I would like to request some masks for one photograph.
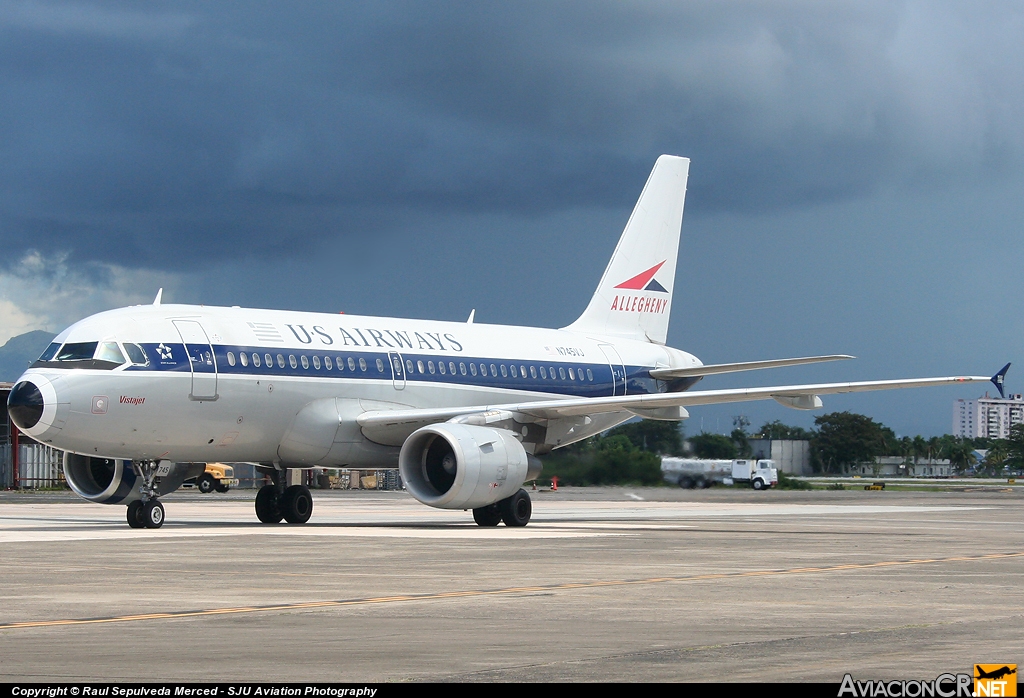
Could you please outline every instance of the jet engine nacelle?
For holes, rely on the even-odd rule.
[[[140,480],[132,469],[131,461],[86,456],[65,452],[63,466],[65,478],[72,490],[78,495],[92,502],[107,504],[127,504],[140,498]],[[157,483],[158,496],[177,490],[185,479],[201,475],[205,470],[205,463],[176,463],[162,460],[159,464],[159,477]]]
[[[444,509],[473,509],[488,505],[514,495],[531,474],[536,477],[540,471],[538,459],[530,457],[511,431],[489,427],[452,423],[428,425],[412,433],[403,444],[399,458],[399,469],[407,491],[423,504]]]

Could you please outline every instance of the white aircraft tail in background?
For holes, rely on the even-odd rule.
[[[588,307],[576,321],[564,329],[579,333],[666,344],[689,165],[689,159],[663,154],[658,158]]]

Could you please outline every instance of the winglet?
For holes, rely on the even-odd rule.
[[[467,321],[467,324],[472,324],[474,323],[475,315],[475,309],[476,308],[472,309]]]
[[[163,288],[160,288],[157,293],[153,303],[154,306],[161,306]]]
[[[1004,377],[1011,365],[1009,362],[1004,367],[991,378],[991,382],[995,385],[999,392],[1001,397],[1005,398],[1004,387]]]

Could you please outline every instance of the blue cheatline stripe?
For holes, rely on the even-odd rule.
[[[209,346],[189,344],[187,348],[195,360],[197,372],[216,372],[225,376],[252,376],[315,377],[331,379],[373,379],[390,381],[394,380],[391,362],[401,356],[401,373],[397,379],[408,382],[473,386],[586,397],[599,397],[612,395],[612,373],[608,363],[595,364],[582,362],[519,360],[456,356],[444,356],[394,352],[324,351],[303,352],[292,349],[230,345],[215,345],[212,359],[203,355],[203,349],[209,352]],[[143,345],[150,362],[148,366],[130,366],[129,371],[191,372],[192,368],[184,344],[149,344]],[[659,392],[658,383],[649,377],[650,366],[626,366],[628,394],[643,394]],[[246,356],[246,365],[242,365],[242,354]],[[511,366],[515,367],[516,377],[512,376]],[[506,370],[505,376],[500,372],[503,365]],[[541,378],[541,368],[548,377]],[[569,379],[570,368],[575,378]],[[258,355],[259,367],[253,357]],[[444,362],[444,374],[439,368]],[[327,358],[332,364],[327,369]],[[235,363],[229,360],[230,352]]]

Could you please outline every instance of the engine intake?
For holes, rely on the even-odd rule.
[[[63,466],[65,478],[72,490],[78,495],[90,501],[105,504],[126,504],[140,498],[139,479],[132,468],[131,461],[86,456],[65,452]],[[199,476],[205,469],[205,463],[181,463],[161,462],[166,474],[159,477],[157,488],[159,495],[167,494],[179,488],[186,478]]]
[[[530,457],[512,432],[503,429],[452,423],[425,426],[411,434],[403,444],[399,458],[399,468],[407,491],[423,504],[443,509],[471,509],[486,506],[513,495],[531,475],[539,475],[539,460]]]

